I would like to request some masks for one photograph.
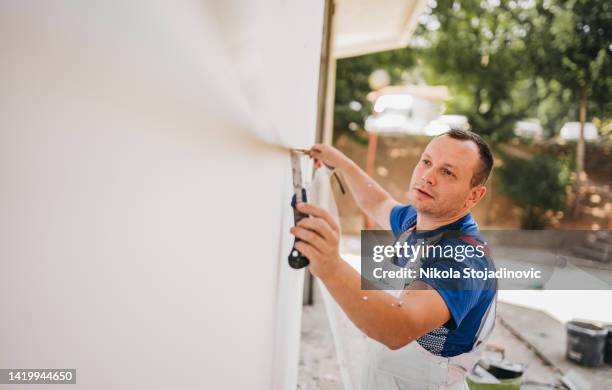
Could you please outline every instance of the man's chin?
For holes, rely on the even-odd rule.
[[[418,213],[423,214],[431,214],[431,213],[433,210],[434,209],[430,206],[432,205],[425,205],[422,203],[414,203],[410,205],[412,205]]]
[[[419,199],[419,197],[411,196],[409,196],[409,204],[414,207],[417,211],[418,212],[423,213],[427,213],[431,212],[434,207],[433,203],[433,199]]]

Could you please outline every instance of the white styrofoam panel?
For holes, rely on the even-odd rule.
[[[309,148],[312,144],[315,131],[321,40],[322,42],[324,0],[308,1],[290,0],[255,0],[243,1],[209,1],[219,30],[228,50],[228,56],[233,65],[242,91],[259,120],[255,132],[269,143],[296,148]]]
[[[7,1],[0,3],[0,312],[0,368],[77,368],[77,388],[95,389],[172,388],[266,389],[295,387],[297,366],[302,273],[287,269],[290,181],[288,152],[265,143],[252,130],[252,107],[237,91],[222,43],[200,1]],[[315,103],[303,95],[297,102],[313,113]],[[290,131],[308,131],[304,138],[313,138],[314,128],[301,125]],[[288,56],[312,55],[287,46]],[[294,123],[283,116],[279,130]]]

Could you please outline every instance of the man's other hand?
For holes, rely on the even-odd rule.
[[[332,146],[327,145],[323,144],[316,144],[311,147],[309,155],[316,161],[321,162],[331,168],[341,171],[349,164],[352,162],[347,156],[337,149]]]
[[[303,218],[296,226],[291,228],[291,233],[302,241],[295,243],[295,248],[310,260],[310,270],[312,274],[322,279],[333,274],[335,269],[340,262],[339,245],[340,228],[331,215],[325,210],[311,204],[305,203],[297,203],[297,209],[311,217]]]

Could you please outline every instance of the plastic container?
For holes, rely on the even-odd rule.
[[[520,390],[526,365],[519,363],[513,363],[504,359],[502,351],[502,359],[495,359],[491,357],[485,357],[480,360],[466,376],[466,381],[469,390]]]
[[[607,334],[605,346],[604,361],[608,364],[612,364],[612,325],[608,325],[604,328],[609,332]]]
[[[577,321],[571,321],[566,324],[567,334],[567,338],[566,357],[570,360],[587,367],[596,367],[602,365],[604,360],[604,352],[608,330],[589,323]]]

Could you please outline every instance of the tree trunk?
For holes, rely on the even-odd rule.
[[[586,88],[581,91],[579,116],[580,124],[580,128],[576,151],[576,180],[574,188],[574,201],[572,207],[572,219],[578,219],[580,212],[580,204],[583,198],[582,189],[586,181],[585,162],[585,143],[584,134],[587,112],[587,102],[588,104]]]
[[[378,133],[374,131],[369,131],[369,140],[367,152],[366,173],[372,178],[374,177],[375,169],[375,160],[377,148],[378,137]],[[371,218],[364,212],[363,214],[365,221],[365,227],[367,230],[371,230],[375,228],[376,222]]]
[[[577,145],[576,158],[576,171],[578,175],[579,182],[583,182],[585,178],[585,147],[584,132],[586,120],[587,110],[587,98],[586,91],[581,92],[580,109],[580,130],[579,137]]]

